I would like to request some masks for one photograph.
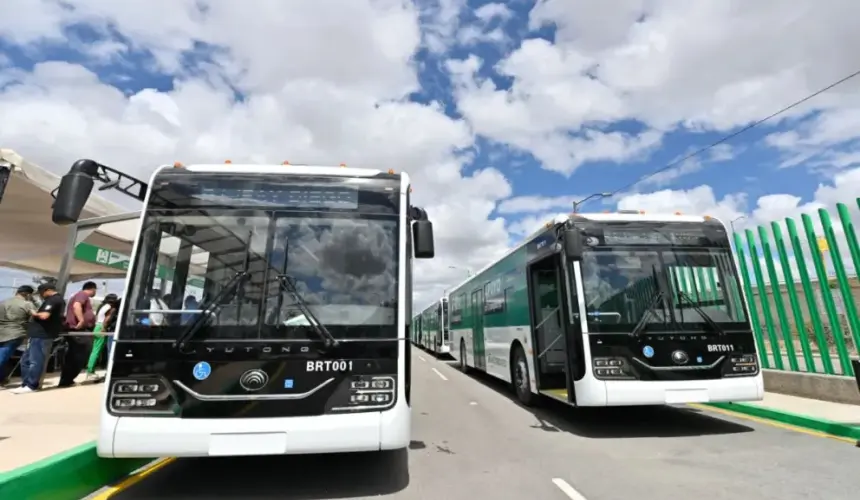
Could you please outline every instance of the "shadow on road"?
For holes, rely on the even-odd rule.
[[[179,459],[152,474],[139,483],[112,496],[112,500],[173,499],[257,499],[270,498],[302,500],[361,498],[395,493],[406,488],[409,482],[407,450],[398,450],[393,452],[326,455],[302,455],[282,456]]]
[[[540,397],[534,407],[522,407],[534,415],[536,422],[532,427],[548,432],[567,432],[583,437],[600,439],[607,438],[683,437],[732,434],[751,432],[753,428],[706,414],[691,407],[659,406],[645,406],[590,408],[575,408],[550,398]],[[479,372],[472,371],[467,375],[509,399],[519,404],[509,384]],[[454,369],[458,369],[456,363],[449,363]]]

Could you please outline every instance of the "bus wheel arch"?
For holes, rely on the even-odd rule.
[[[509,360],[511,383],[518,400],[525,406],[533,406],[535,399],[535,395],[531,392],[530,372],[524,348],[518,339],[512,343],[509,355]]]

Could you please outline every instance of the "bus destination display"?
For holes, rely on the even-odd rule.
[[[196,197],[203,200],[228,204],[230,203],[253,204],[272,207],[301,208],[358,209],[358,190],[349,188],[307,185],[303,186],[283,186],[258,184],[239,186],[202,186],[197,190]]]
[[[684,246],[685,245],[698,245],[707,244],[708,237],[700,231],[657,230],[639,229],[641,230],[624,230],[608,229],[603,231],[603,244],[608,245],[663,245],[667,244]]]

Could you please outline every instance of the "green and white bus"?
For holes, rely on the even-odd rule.
[[[475,369],[511,383],[521,403],[531,404],[538,393],[578,406],[616,406],[761,400],[764,394],[763,381],[757,361],[757,347],[725,224],[711,217],[672,215],[656,216],[627,211],[610,214],[575,214],[558,216],[520,245],[452,290],[449,295],[452,354],[464,371]]]
[[[448,316],[448,299],[444,297],[435,301],[417,316],[413,321],[413,325],[415,325],[416,338],[412,339],[414,343],[437,356],[451,354],[451,343],[449,331]]]

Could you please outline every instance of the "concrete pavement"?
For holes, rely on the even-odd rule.
[[[413,442],[407,454],[275,457],[176,460],[132,486],[109,497],[116,500],[188,498],[210,499],[217,498],[362,499],[367,498],[473,500],[477,498],[560,500],[567,498],[594,500],[687,498],[732,499],[857,499],[857,449],[845,443],[706,410],[673,407],[578,410],[548,401],[538,411],[522,408],[512,400],[504,386],[481,377],[466,376],[446,363],[413,349]]]
[[[44,390],[35,393],[16,395],[7,389],[17,387],[20,383],[17,379],[4,390],[0,390],[0,474],[49,457],[94,440],[98,436],[99,414],[103,384],[80,384],[74,388],[57,389],[58,375],[48,375],[44,382]],[[77,381],[82,381],[86,377],[80,376]]]

